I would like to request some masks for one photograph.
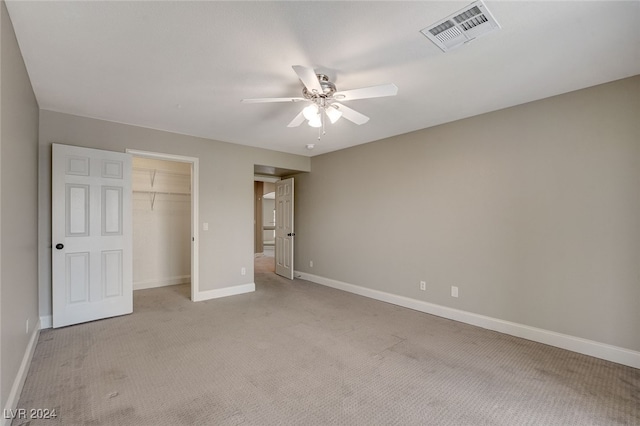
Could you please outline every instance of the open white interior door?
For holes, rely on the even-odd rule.
[[[275,200],[276,206],[275,252],[276,270],[277,274],[293,280],[294,267],[294,180],[291,178],[276,182]]]
[[[53,327],[59,327],[131,313],[133,309],[132,277],[131,158],[129,154],[53,144],[52,176],[52,275]]]

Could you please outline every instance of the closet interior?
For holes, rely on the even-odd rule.
[[[136,157],[134,155],[132,172],[133,208],[133,286],[135,290],[179,284],[190,283],[191,265],[191,163]]]

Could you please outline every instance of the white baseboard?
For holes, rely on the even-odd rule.
[[[7,399],[6,405],[3,410],[3,414],[10,413],[11,411],[16,409],[29,369],[38,339],[41,327],[40,321],[39,320],[32,332],[29,342],[24,353],[23,358]],[[11,424],[12,419],[7,419],[5,414],[3,415],[1,421],[2,426],[7,426]]]
[[[48,315],[46,316],[41,316],[40,319],[40,329],[45,329],[52,328],[52,315]]]
[[[222,288],[204,291],[197,292],[194,296],[194,301],[201,301],[224,297],[242,294],[256,291],[255,290],[255,283],[250,283],[241,285]]]
[[[170,277],[159,279],[147,280],[143,281],[133,282],[133,290],[138,290],[154,288],[187,283],[191,281],[191,275],[184,275],[182,276],[178,276]]]
[[[295,276],[299,278],[323,285],[363,296],[430,314],[515,336],[568,350],[640,369],[640,352],[577,337],[477,314],[388,293],[302,272],[295,271]]]

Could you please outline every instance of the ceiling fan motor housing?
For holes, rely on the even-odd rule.
[[[316,74],[317,77],[323,92],[321,93],[310,93],[305,86],[302,91],[304,98],[311,99],[321,97],[326,98],[331,97],[336,91],[335,84],[329,81],[329,77],[323,74]]]

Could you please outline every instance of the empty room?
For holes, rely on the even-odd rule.
[[[1,425],[640,425],[640,31],[639,1],[32,1],[0,0],[0,379]]]

